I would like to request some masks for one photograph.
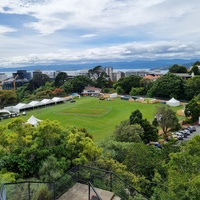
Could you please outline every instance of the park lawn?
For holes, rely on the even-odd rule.
[[[88,132],[92,135],[95,141],[98,141],[105,138],[109,138],[112,135],[115,128],[121,121],[128,119],[131,114],[134,110],[139,109],[142,113],[144,118],[150,121],[152,121],[154,117],[156,111],[156,107],[162,104],[144,104],[136,102],[131,102],[117,98],[112,101],[103,100],[99,100],[98,98],[91,97],[85,98],[87,97],[81,97],[80,99],[76,99],[76,103],[65,102],[67,103],[51,106],[46,107],[28,111],[26,116],[21,116],[25,121],[32,115],[39,119],[43,120],[47,119],[52,120],[58,120],[64,128],[67,124],[75,126],[78,128],[86,128]],[[2,120],[1,124],[5,124],[12,120],[10,119]],[[172,109],[180,109],[180,106]]]

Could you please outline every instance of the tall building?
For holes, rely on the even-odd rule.
[[[111,78],[112,81],[117,81],[121,78],[125,77],[125,73],[121,71],[117,71],[119,72],[113,72]]]
[[[13,78],[17,77],[17,80],[22,79],[27,79],[27,81],[30,81],[32,77],[31,76],[31,72],[27,72],[26,70],[17,70],[17,72],[16,73],[12,73],[13,77]]]
[[[38,69],[34,71],[33,72],[33,77],[38,74],[42,74],[42,71]]]
[[[113,68],[108,66],[108,67],[105,68],[105,71],[108,76],[112,79],[111,76],[112,78]]]
[[[0,81],[2,81],[6,79],[7,77],[8,76],[4,73],[0,73]]]

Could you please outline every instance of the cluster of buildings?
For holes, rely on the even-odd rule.
[[[50,77],[50,79],[54,80],[57,75],[60,71],[46,71],[36,70],[32,72],[28,72],[25,70],[17,70],[17,72],[13,73],[12,73],[11,77],[7,77],[6,73],[0,73],[0,78],[1,86],[0,84],[1,89],[10,90],[14,90],[19,87],[26,83],[28,83],[35,75],[40,74],[45,74]],[[120,71],[116,71],[112,68],[114,67],[105,67],[104,69],[106,73],[110,78],[113,81],[117,82],[120,78],[129,76],[134,75],[138,75],[143,77],[148,76],[148,78],[156,79],[162,75],[159,71],[155,72],[152,72],[144,70],[138,70]],[[66,72],[69,78],[72,78],[79,75],[88,75],[88,70],[82,70],[78,71],[70,71]]]

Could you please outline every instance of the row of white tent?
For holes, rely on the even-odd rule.
[[[70,97],[69,99],[57,97],[55,97],[51,99],[44,99],[41,101],[31,101],[31,102],[27,104],[23,103],[18,103],[18,104],[14,106],[4,107],[4,109],[9,111],[12,112],[18,113],[22,111],[36,108],[40,107],[44,107],[48,105],[54,105],[59,103],[63,103],[68,100],[70,100]]]

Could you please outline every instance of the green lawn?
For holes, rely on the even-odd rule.
[[[139,109],[143,113],[143,117],[151,121],[152,121],[156,111],[156,107],[162,104],[145,104],[134,102],[130,102],[125,100],[121,100],[118,98],[112,101],[103,100],[99,100],[98,98],[91,97],[87,98],[83,97],[80,99],[76,99],[75,103],[66,102],[66,103],[28,111],[26,116],[21,116],[25,121],[32,115],[40,119],[59,120],[63,127],[67,124],[73,125],[79,128],[86,128],[88,132],[92,135],[95,141],[97,141],[107,137],[111,136],[116,125],[117,125],[122,121],[129,118],[132,111]],[[6,119],[1,121],[1,124],[4,125],[8,123],[11,119]],[[176,109],[181,109],[181,106],[172,109],[178,110]]]

